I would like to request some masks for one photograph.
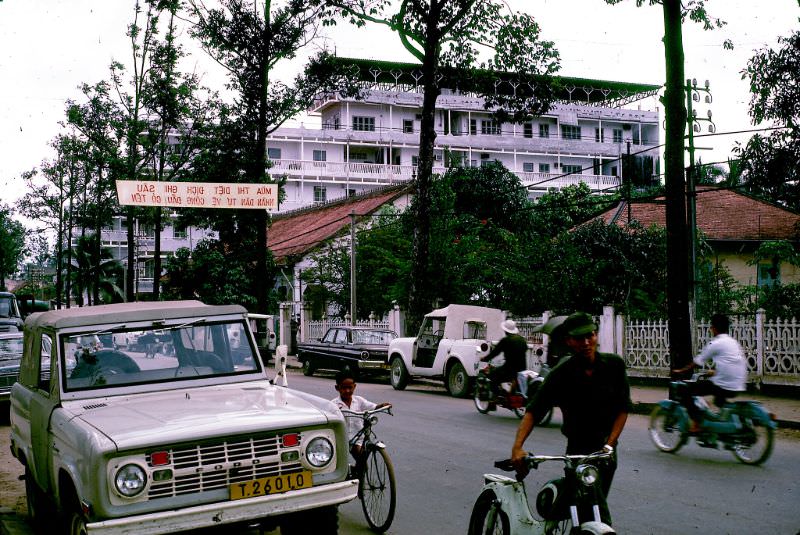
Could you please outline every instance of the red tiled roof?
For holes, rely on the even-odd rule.
[[[697,187],[696,213],[697,227],[711,240],[730,241],[791,240],[800,239],[800,215],[788,210],[731,190],[707,187]],[[646,227],[652,225],[666,226],[665,197],[659,197],[653,202],[631,202],[631,218],[636,220]],[[607,223],[611,223],[617,213],[616,224],[621,225],[627,224],[627,207],[619,205],[597,216]]]
[[[268,247],[272,252],[277,264],[285,264],[288,257],[294,255],[304,255],[340,233],[346,227],[350,224],[350,215],[353,211],[359,216],[370,215],[384,205],[394,200],[409,191],[408,184],[373,191],[369,194],[352,197],[320,206],[314,206],[274,217],[268,232]]]

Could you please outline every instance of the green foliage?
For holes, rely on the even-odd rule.
[[[767,135],[756,134],[744,145],[739,145],[733,150],[741,160],[741,170],[746,191],[795,210],[800,210],[800,168],[797,164],[800,159],[800,86],[797,82],[800,71],[800,31],[796,31],[789,36],[779,38],[777,49],[765,48],[756,53],[742,72],[743,78],[749,78],[751,90],[750,113],[754,124],[769,123],[786,128],[776,130]]]
[[[553,189],[536,200],[535,208],[532,212],[531,226],[534,233],[541,238],[552,238],[576,225],[586,221],[596,214],[605,210],[616,202],[617,198],[612,196],[604,197],[592,196],[589,186],[582,182],[576,185],[570,185],[559,190]]]
[[[8,206],[4,204],[0,204],[0,289],[6,289],[5,280],[16,271],[26,251],[25,244],[25,238],[26,232],[22,224],[11,217],[13,213],[12,209]]]
[[[772,319],[779,318],[786,320],[793,319],[800,319],[800,284],[776,284],[759,288],[759,297],[757,307],[765,310],[767,317]]]
[[[598,220],[578,227],[571,231],[562,233],[553,242],[537,244],[544,249],[538,256],[544,264],[540,267],[535,294],[539,297],[538,310],[583,310],[599,312],[604,305],[612,305],[635,319],[665,314],[666,268],[666,242],[664,229],[659,227],[644,228],[635,222],[624,228],[617,225],[608,225]]]
[[[239,304],[251,310],[256,310],[256,300],[252,290],[256,276],[260,276],[243,255],[229,249],[220,241],[206,239],[199,242],[192,253],[186,248],[181,248],[167,262],[166,270],[167,274],[163,286],[164,297],[170,299],[198,299],[209,304]],[[271,308],[275,309],[274,301]]]
[[[114,303],[123,301],[122,291],[118,283],[121,279],[123,267],[118,261],[114,260],[110,251],[100,247],[95,235],[91,234],[79,237],[71,255],[72,269],[70,273],[73,283],[73,292],[80,306],[84,304],[84,298],[88,299],[88,304]]]

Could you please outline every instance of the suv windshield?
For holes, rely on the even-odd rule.
[[[0,296],[0,317],[5,318],[20,317],[20,315],[15,298],[7,295],[3,295],[5,296]]]
[[[201,319],[192,322],[170,326],[155,326],[143,329],[131,330],[124,327],[84,333],[76,333],[61,338],[65,389],[71,391],[105,387],[116,387],[137,384],[180,380],[255,372],[261,368],[243,321],[209,322]]]

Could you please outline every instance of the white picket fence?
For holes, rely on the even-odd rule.
[[[754,383],[800,385],[800,322],[796,319],[767,321],[762,310],[753,317],[731,317],[730,335],[742,345],[748,364],[748,380]],[[644,321],[640,322],[621,322],[622,341],[618,345],[632,376],[669,377],[669,329],[666,321]],[[711,338],[710,325],[706,320],[696,323],[694,330],[695,341],[694,346],[700,350]]]
[[[748,362],[749,382],[757,384],[789,385],[800,386],[800,320],[795,319],[787,320],[779,319],[767,321],[764,311],[760,311],[753,316],[732,316],[730,334],[742,344]],[[600,340],[600,350],[621,354],[628,367],[630,376],[667,378],[670,374],[669,351],[669,333],[667,321],[631,321],[615,313],[612,307],[604,307],[603,315],[597,317]],[[546,342],[540,333],[532,333],[533,328],[545,321],[550,314],[540,317],[514,318],[521,332],[531,346],[537,347]],[[349,325],[348,319],[332,318],[318,321],[309,321],[303,340],[320,339],[330,327]],[[394,330],[399,336],[410,335],[403,332],[402,321],[385,319],[357,320],[357,325]],[[707,320],[696,323],[693,334],[695,353],[710,340],[710,326]]]

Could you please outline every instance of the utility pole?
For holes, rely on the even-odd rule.
[[[354,209],[350,215],[351,220],[350,237],[350,296],[351,302],[350,307],[351,325],[356,326],[356,249],[355,245],[356,235],[356,215]]]
[[[697,112],[693,107],[693,101],[700,102],[700,92],[706,92],[705,103],[710,104],[712,100],[709,83],[706,79],[704,88],[697,87],[697,79],[691,80],[687,79],[684,88],[686,95],[686,104],[687,114],[686,118],[688,133],[689,167],[686,174],[687,190],[687,208],[691,257],[690,272],[690,296],[693,312],[692,316],[696,318],[697,301],[699,292],[697,265],[696,190],[696,183],[697,171],[695,163],[695,156],[694,133],[702,131],[699,122],[709,122],[708,130],[711,134],[715,132],[715,126],[712,120],[712,113],[708,109],[707,118],[697,117]]]
[[[664,100],[666,120],[665,149],[666,226],[667,238],[667,297],[671,375],[675,377],[675,370],[683,367],[691,360],[691,330],[688,301],[689,247],[688,248],[684,171],[684,131],[686,123],[686,111],[684,105],[684,58],[682,40],[681,0],[663,0],[665,61],[666,65],[666,85]]]

